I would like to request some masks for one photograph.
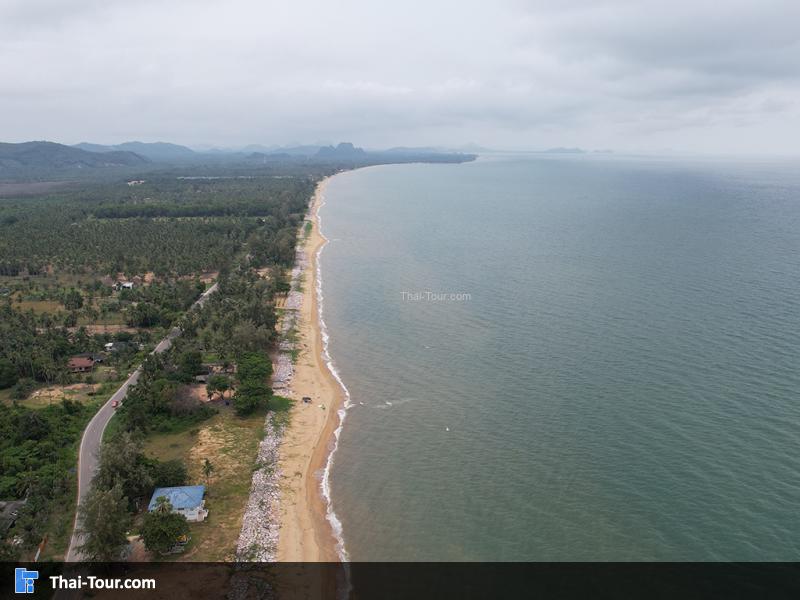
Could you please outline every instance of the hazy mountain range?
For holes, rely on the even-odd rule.
[[[196,153],[188,147],[175,144],[162,142],[148,143],[133,141],[115,145],[103,145],[84,142],[75,145],[74,148],[78,148],[86,151],[98,153],[104,153],[122,151],[132,152],[154,161],[164,161],[186,159],[190,159],[196,156]]]
[[[115,167],[132,167],[163,164],[266,164],[280,162],[311,162],[323,164],[333,163],[353,166],[359,164],[420,161],[437,162],[444,160],[471,160],[475,153],[492,151],[473,144],[454,150],[441,147],[394,147],[384,150],[366,150],[349,142],[343,142],[336,145],[294,145],[288,146],[251,144],[240,148],[213,148],[197,150],[175,143],[131,141],[113,145],[107,145],[85,142],[70,146],[47,141],[32,141],[21,143],[0,143],[0,173],[11,174],[39,169],[62,171],[81,169],[99,169]],[[558,154],[586,154],[586,149],[557,147],[538,152]]]
[[[0,143],[0,174],[6,178],[23,177],[42,177],[47,170],[48,176],[73,175],[84,169],[94,171],[111,168],[133,168],[138,167],[157,168],[161,165],[222,165],[231,164],[250,165],[288,163],[309,163],[347,167],[396,162],[459,162],[473,159],[474,155],[427,148],[394,148],[387,150],[366,150],[347,142],[332,145],[268,146],[252,145],[237,149],[212,149],[200,151],[180,145],[163,142],[149,143],[134,141],[113,145],[106,145],[84,142],[71,146],[45,141],[33,141],[21,143]]]
[[[146,164],[151,161],[140,154],[128,151],[116,150],[101,153],[88,151],[83,149],[45,141],[34,141],[17,144],[7,143],[0,143],[0,169],[10,169],[30,167],[61,168],[87,168],[133,166]]]

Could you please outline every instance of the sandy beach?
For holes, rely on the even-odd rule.
[[[317,187],[310,212],[313,222],[311,232],[304,241],[304,247],[309,263],[303,274],[303,298],[297,326],[299,352],[291,385],[291,395],[296,401],[279,449],[279,463],[282,476],[280,506],[280,530],[277,554],[278,561],[291,562],[330,562],[339,560],[332,528],[326,517],[327,506],[321,492],[320,477],[326,463],[334,433],[339,421],[337,413],[343,402],[343,391],[323,360],[323,344],[318,315],[316,281],[318,250],[328,241],[320,234],[317,214],[327,180],[322,180]],[[302,403],[302,397],[311,397],[311,403]]]

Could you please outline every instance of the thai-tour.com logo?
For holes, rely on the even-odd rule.
[[[15,568],[15,593],[20,594],[34,594],[34,583],[37,578],[38,580],[39,575],[38,571],[33,570],[29,570],[25,568]]]
[[[155,590],[156,586],[155,578],[115,578],[77,575],[72,577],[67,577],[59,574],[45,577],[44,581],[49,580],[51,590]],[[15,568],[15,575],[14,582],[16,594],[34,594],[36,582],[39,578],[39,571],[22,568]]]

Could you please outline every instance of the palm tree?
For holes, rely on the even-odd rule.
[[[205,458],[203,466],[203,473],[205,477],[207,488],[209,485],[210,477],[214,470],[214,466],[209,460],[208,458]]]
[[[158,514],[169,514],[172,510],[172,506],[167,497],[163,496],[159,496],[156,500],[156,505],[152,511]]]
[[[39,481],[32,471],[28,470],[18,476],[15,490],[19,497],[27,497],[32,487]]]

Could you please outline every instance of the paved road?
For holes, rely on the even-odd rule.
[[[104,431],[115,411],[113,401],[123,402],[129,387],[136,384],[142,372],[143,367],[139,366],[99,410],[93,417],[85,429],[81,440],[78,463],[78,505],[83,501],[90,488],[91,481],[97,468],[99,450]],[[81,557],[77,549],[81,542],[78,532],[78,518],[76,514],[69,548],[66,557],[66,561],[71,562],[81,561]],[[181,329],[175,326],[159,343],[151,353],[155,354],[164,352],[170,348],[174,339],[180,335]],[[216,291],[217,287],[216,282],[196,301],[192,308],[202,306],[210,294]]]

